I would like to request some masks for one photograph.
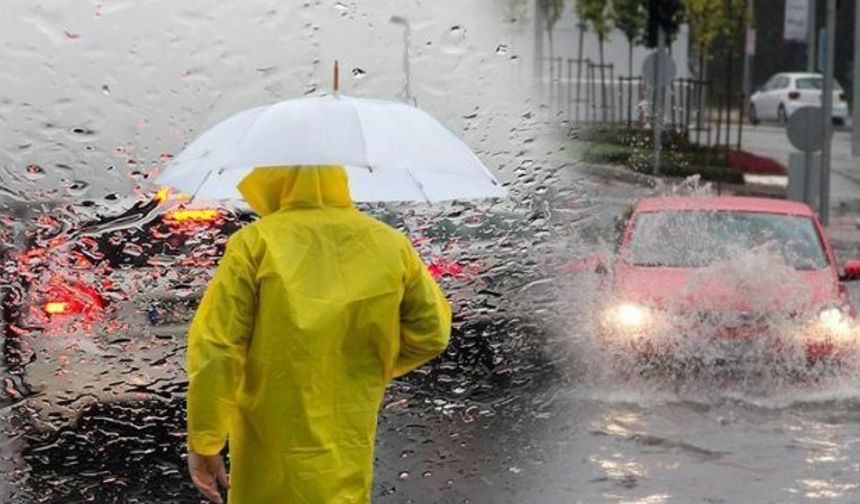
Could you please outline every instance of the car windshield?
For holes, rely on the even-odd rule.
[[[800,78],[796,80],[796,88],[799,90],[821,90],[823,87],[823,79],[820,77],[808,77],[806,78]],[[834,81],[834,91],[841,91],[841,87],[838,82]]]
[[[754,212],[700,211],[662,211],[641,213],[636,218],[631,238],[624,254],[625,260],[636,266],[705,267],[715,262],[729,260],[744,251],[761,250],[776,253],[783,258],[787,265],[800,270],[818,270],[827,267],[828,262],[813,221],[807,217]]]

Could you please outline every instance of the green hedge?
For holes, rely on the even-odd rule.
[[[653,133],[649,130],[638,129],[628,130],[624,128],[604,128],[586,128],[571,130],[570,135],[571,139],[590,143],[633,146],[638,145],[653,145]],[[698,149],[698,146],[689,142],[682,131],[667,130],[663,132],[663,145],[667,148],[689,151]]]
[[[616,164],[627,165],[634,151],[632,148],[624,146],[608,144],[590,144],[580,151],[580,159],[585,162],[597,164]]]

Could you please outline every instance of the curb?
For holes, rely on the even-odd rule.
[[[658,186],[662,182],[673,182],[678,183],[683,182],[685,178],[654,176],[633,171],[622,165],[600,164],[594,164],[579,161],[568,164],[581,173],[612,180],[640,185],[653,188]],[[716,190],[717,194],[726,194],[784,199],[786,194],[786,189],[777,185],[764,183],[749,183],[742,185],[719,182],[707,182]]]

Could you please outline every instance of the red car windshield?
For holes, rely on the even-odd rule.
[[[622,254],[627,262],[637,266],[656,266],[690,268],[705,267],[715,262],[729,260],[747,251],[759,251],[777,255],[789,266],[799,270],[819,270],[828,267],[828,260],[812,219],[807,217],[755,212],[703,211],[661,211],[639,213],[633,225],[632,235]]]

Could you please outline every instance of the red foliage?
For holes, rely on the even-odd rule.
[[[728,166],[739,170],[746,174],[765,175],[787,175],[787,167],[783,164],[773,159],[756,155],[745,151],[733,150],[728,152]]]

